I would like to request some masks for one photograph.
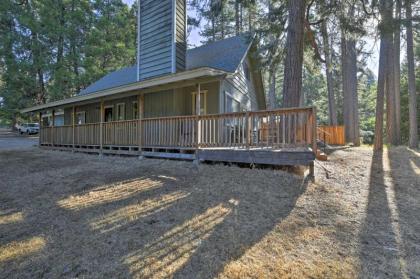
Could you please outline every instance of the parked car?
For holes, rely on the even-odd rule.
[[[35,134],[39,133],[39,124],[37,123],[24,123],[18,126],[18,130],[20,134],[24,134],[25,133],[29,135],[31,134]]]

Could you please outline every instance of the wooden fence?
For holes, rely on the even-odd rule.
[[[52,127],[41,127],[40,138],[40,143],[44,145],[75,145],[118,146],[193,148],[233,147],[238,148],[260,148],[264,147],[275,148],[289,148],[309,146],[316,150],[316,131],[315,108],[293,108],[264,111],[203,115],[197,115],[141,119],[133,120]]]
[[[345,145],[345,131],[344,126],[318,126],[317,131],[317,135],[318,139],[323,141],[331,145]]]

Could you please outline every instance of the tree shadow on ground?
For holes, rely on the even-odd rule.
[[[22,219],[0,225],[0,247],[10,248],[10,244],[19,247],[26,243],[34,249],[22,249],[22,254],[11,255],[0,259],[1,277],[137,277],[141,278],[175,276],[180,277],[211,278],[217,275],[230,261],[238,258],[248,249],[260,240],[290,213],[300,195],[305,191],[307,182],[296,176],[280,172],[241,169],[236,167],[206,166],[197,171],[189,162],[164,162],[157,164],[153,161],[140,162],[131,160],[125,167],[118,167],[124,159],[99,160],[76,154],[67,154],[62,158],[56,153],[48,153],[28,155],[31,162],[26,168],[22,158],[15,159],[23,167],[16,171],[12,162],[7,166],[0,164],[0,170],[9,174],[2,187],[0,199],[3,203],[0,208],[2,215],[22,213]],[[67,160],[79,160],[72,169],[64,167]],[[42,169],[35,168],[42,161]],[[265,182],[260,181],[263,174]],[[36,169],[36,175],[30,173]]]
[[[397,174],[399,169],[407,167],[399,165],[408,159],[403,157],[393,162],[394,152],[391,148],[389,154],[378,152],[374,153],[372,161],[369,184],[368,204],[366,210],[366,218],[362,226],[360,236],[361,247],[360,252],[360,259],[362,270],[362,275],[371,278],[400,278],[418,276],[417,272],[411,269],[416,268],[418,273],[418,267],[411,266],[407,260],[406,250],[403,243],[409,238],[401,233],[401,225],[413,226],[413,222],[418,223],[419,212],[417,203],[413,201],[407,202],[406,197],[402,198],[398,193],[409,188],[400,181],[401,176]],[[419,255],[417,250],[417,254],[413,259],[419,259]],[[417,185],[417,202],[419,198]],[[411,174],[411,180],[416,178]],[[411,211],[414,211],[409,214],[404,214]]]
[[[390,168],[390,175],[392,179],[394,190],[394,199],[396,214],[399,220],[395,220],[400,240],[399,247],[404,274],[410,278],[420,278],[420,153],[403,147],[389,149],[388,153],[388,157]]]

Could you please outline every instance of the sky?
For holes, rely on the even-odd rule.
[[[372,70],[375,75],[378,73],[378,67],[379,49],[379,45],[374,39],[370,38],[366,38],[367,43],[366,47],[365,47],[367,51],[372,51],[372,55],[369,58],[367,62],[368,67]],[[200,46],[201,44],[202,38],[199,33],[200,33],[200,28],[194,28],[189,35],[187,39],[188,39],[188,43],[189,47],[193,47]],[[123,2],[129,4],[127,5],[131,5],[134,3],[138,1],[136,0],[122,0]],[[188,15],[195,16],[195,11],[193,10],[188,9]]]

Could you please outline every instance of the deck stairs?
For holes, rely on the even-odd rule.
[[[317,146],[320,148],[317,148],[316,155],[316,159],[322,161],[327,161],[328,159],[328,157],[324,150],[329,147],[328,146],[325,142],[324,142],[321,140],[317,140]],[[320,149],[321,148],[323,149]]]

